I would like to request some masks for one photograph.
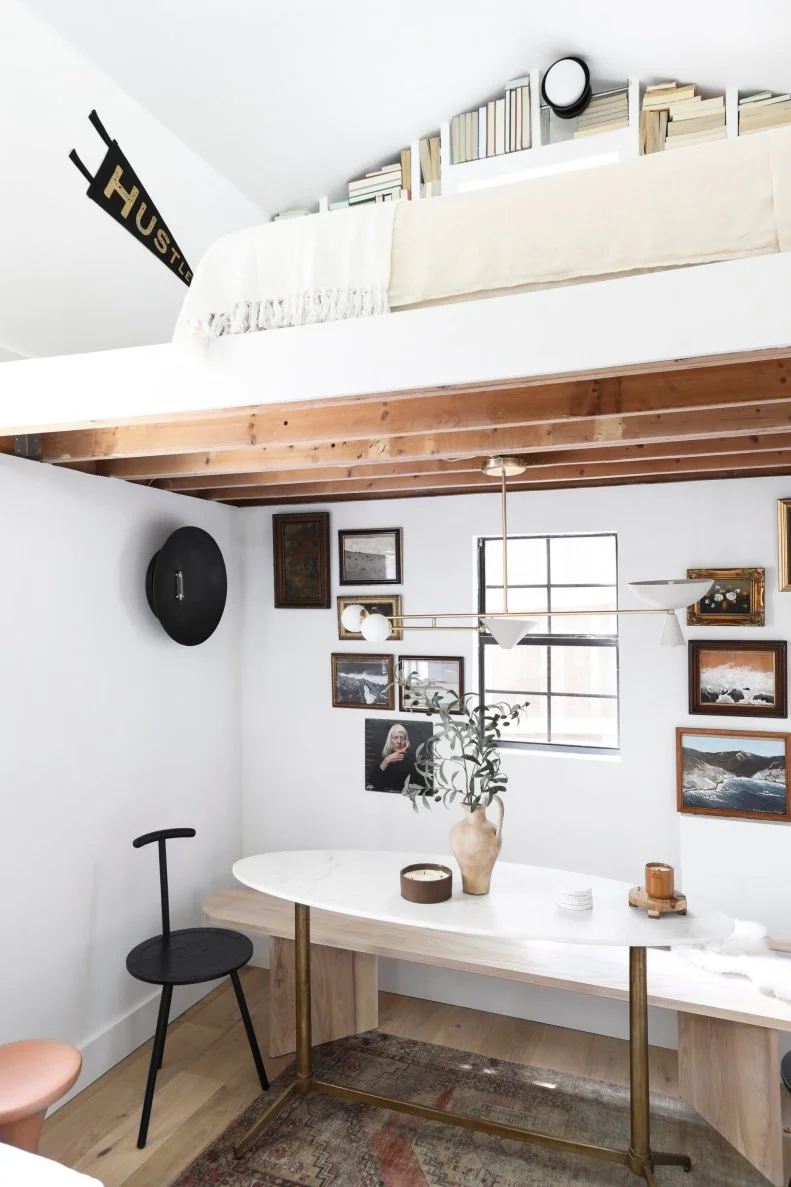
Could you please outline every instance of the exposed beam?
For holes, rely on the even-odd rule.
[[[260,446],[246,450],[145,457],[97,463],[99,474],[135,480],[153,480],[204,475],[256,473],[277,470],[330,466],[475,457],[500,451],[517,452],[521,454],[583,447],[649,443],[734,435],[754,435],[791,429],[791,392],[788,399],[777,403],[711,410],[648,414],[627,418],[617,415],[507,428],[439,432],[432,434],[385,437],[362,441],[341,441],[314,447]]]
[[[433,475],[439,473],[480,473],[485,455],[467,458],[371,463],[357,465],[299,469],[263,470],[238,474],[202,474],[194,476],[160,480],[164,489],[182,493],[206,491],[219,487],[231,488],[272,485],[278,485],[365,478],[392,478],[408,475]],[[522,459],[528,467],[547,465],[558,466],[595,465],[613,462],[642,461],[665,458],[705,457],[720,454],[753,453],[769,450],[791,449],[791,432],[737,437],[717,437],[713,439],[693,439],[637,445],[598,446],[569,450],[546,451],[540,454],[522,454]]]
[[[57,462],[186,454],[297,445],[374,440],[389,437],[545,423],[578,418],[626,418],[661,411],[723,408],[791,398],[791,359],[781,358],[692,368],[538,383],[533,380],[515,380],[508,384],[445,387],[418,394],[402,393],[384,399],[324,400],[311,406],[288,404],[262,406],[167,424],[158,423],[42,434],[42,460]]]
[[[522,477],[513,479],[509,484],[509,490],[517,490],[524,485],[552,485],[562,482],[604,479],[610,481],[629,480],[638,481],[647,476],[683,474],[693,475],[709,473],[770,470],[791,473],[791,449],[742,454],[725,454],[713,457],[667,458],[650,461],[633,461],[571,466],[534,466]],[[304,496],[317,500],[338,495],[352,495],[375,499],[379,493],[475,490],[493,490],[492,479],[480,473],[438,473],[433,475],[403,476],[385,479],[348,479],[340,481],[249,487],[222,487],[205,492],[205,498],[220,501],[270,500]]]

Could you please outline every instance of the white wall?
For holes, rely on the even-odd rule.
[[[658,648],[658,619],[621,618],[621,757],[509,752],[503,858],[639,881],[646,860],[665,860],[677,865],[688,893],[706,895],[737,916],[762,919],[776,935],[791,936],[791,830],[787,825],[680,817],[675,806],[675,726],[715,724],[711,718],[687,716],[687,648]],[[273,610],[270,507],[244,509],[243,741],[244,849],[247,854],[270,848],[356,846],[447,851],[447,834],[454,817],[440,809],[416,816],[403,798],[363,790],[364,711],[330,708],[330,653],[366,650],[365,644],[338,641],[335,611]],[[791,494],[789,479],[765,479],[619,487],[513,494],[508,502],[511,533],[617,531],[622,607],[638,604],[625,586],[629,579],[683,575],[688,566],[764,565],[767,571],[767,627],[686,632],[692,637],[788,638],[791,596],[777,593],[776,499]],[[332,504],[333,602],[337,593],[336,530],[343,527],[400,526],[404,529],[404,612],[474,608],[474,538],[499,532],[499,505],[496,493],[458,497]],[[609,1033],[625,1033],[625,1010],[618,1004],[490,982],[440,971],[387,965],[383,980],[390,988]],[[466,654],[468,687],[474,688],[473,635],[411,634],[400,644],[384,645],[396,653]],[[653,1020],[655,1041],[673,1044],[673,1017],[658,1010]],[[721,723],[729,728],[787,728],[787,722],[733,718]]]
[[[134,851],[131,840],[142,832],[170,826],[195,826],[197,838],[169,843],[173,925],[201,922],[200,901],[209,890],[228,883],[231,864],[241,849],[239,733],[240,697],[239,663],[240,573],[236,512],[215,505],[3,456],[0,460],[0,531],[4,559],[0,589],[0,797],[0,900],[3,904],[0,1041],[46,1035],[71,1040],[84,1051],[83,1086],[152,1034],[156,1015],[156,990],[133,980],[125,970],[125,953],[138,942],[160,930],[156,846]],[[149,611],[144,594],[144,575],[149,559],[172,530],[187,523],[204,527],[218,540],[228,566],[229,598],[219,629],[203,646],[188,649],[172,642]],[[196,996],[175,991],[174,1015]]]

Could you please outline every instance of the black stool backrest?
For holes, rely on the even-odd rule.
[[[176,838],[193,838],[196,834],[196,830],[192,828],[172,828],[153,832],[142,835],[133,840],[133,847],[139,848],[153,842],[158,842],[161,903],[162,913],[162,933],[164,937],[170,935],[169,895],[166,852],[166,840]]]

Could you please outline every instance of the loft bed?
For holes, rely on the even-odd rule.
[[[392,205],[393,245],[398,244],[398,221],[420,219],[423,252],[413,248],[414,268],[393,262],[387,303],[406,290],[406,274],[417,276],[413,305],[391,313],[219,336],[201,353],[165,345],[2,364],[0,372],[0,450],[225,502],[307,502],[491,489],[478,467],[481,456],[501,448],[527,456],[531,464],[516,489],[791,472],[791,128],[579,173],[506,186],[494,193]],[[540,282],[536,291],[492,286],[488,263],[490,234],[499,241],[499,265],[510,268],[514,237],[489,220],[485,248],[473,252],[457,232],[434,236],[430,229],[448,214],[448,228],[475,196],[510,205],[535,200],[551,183],[559,198],[551,204],[560,232],[571,225],[593,268],[610,267],[614,272]],[[430,246],[449,266],[461,255],[461,269],[478,269],[480,289],[454,293],[446,277],[441,301],[424,258]],[[314,234],[380,213],[382,207],[294,219]],[[519,252],[557,269],[555,240],[528,234],[524,218]],[[618,176],[644,188],[630,191],[630,225],[613,217]],[[617,244],[642,244],[641,267],[624,268]],[[284,242],[294,233],[286,222],[252,231]],[[596,206],[579,205],[583,178],[601,195]],[[671,230],[677,244],[671,261],[667,247]],[[660,172],[667,184],[658,202]]]
[[[422,308],[435,304],[525,292],[556,286],[791,250],[791,127],[767,133],[701,145],[694,150],[660,154],[428,201],[371,204],[327,214],[266,224],[221,239],[209,250],[196,271],[176,327],[175,342],[219,337]]]

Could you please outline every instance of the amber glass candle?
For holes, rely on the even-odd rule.
[[[651,897],[659,899],[670,899],[674,893],[674,871],[672,866],[659,862],[647,863],[645,870],[645,887],[647,894]]]

